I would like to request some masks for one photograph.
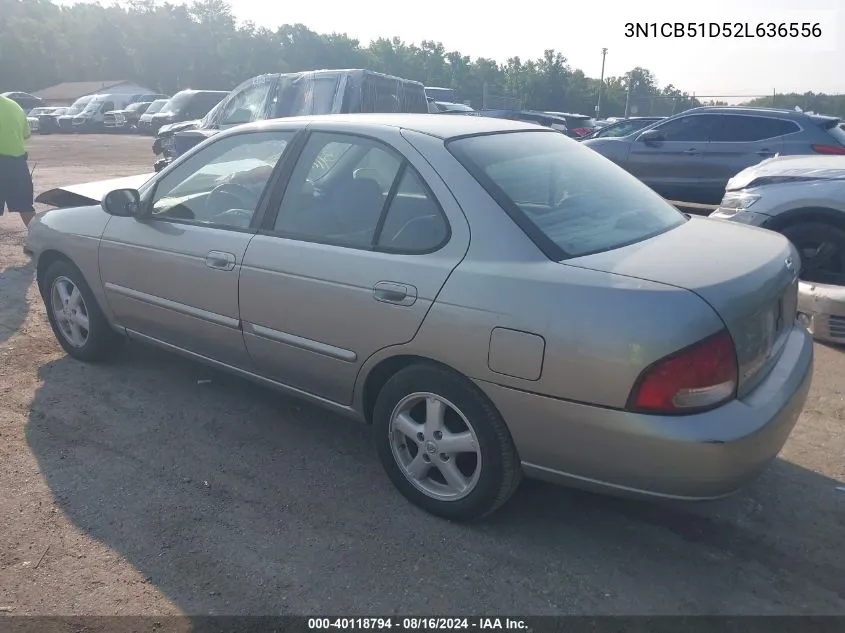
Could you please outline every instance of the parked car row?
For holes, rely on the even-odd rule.
[[[131,108],[133,109],[164,96],[156,94],[94,94],[81,97],[68,106],[53,108],[38,108],[30,112],[30,118],[38,120],[31,123],[32,130],[43,134],[58,133],[101,132],[114,127],[115,114]]]

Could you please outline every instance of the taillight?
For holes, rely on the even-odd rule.
[[[575,128],[571,131],[577,136],[581,136],[585,135],[591,131],[590,128]]]
[[[815,144],[811,147],[816,153],[830,155],[845,155],[845,146],[825,145],[821,145]]]
[[[628,408],[643,412],[677,414],[691,413],[717,406],[733,398],[736,392],[738,380],[738,371],[735,346],[729,333],[724,330],[654,363],[641,374],[629,397]]]

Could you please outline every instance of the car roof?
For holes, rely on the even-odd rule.
[[[335,125],[348,126],[351,130],[358,126],[380,126],[411,130],[446,140],[460,136],[524,130],[533,131],[539,130],[536,124],[485,116],[480,116],[446,116],[439,114],[383,113],[335,114],[314,116],[286,117],[249,124],[245,127],[260,129],[286,128],[290,123],[309,124],[329,123]]]

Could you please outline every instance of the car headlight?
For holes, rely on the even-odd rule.
[[[727,192],[723,198],[719,206],[724,209],[732,209],[738,212],[744,211],[748,209],[760,199],[760,195],[751,194],[739,192]]]

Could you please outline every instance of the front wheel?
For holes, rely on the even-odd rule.
[[[69,355],[82,361],[93,362],[107,358],[114,350],[121,339],[111,327],[98,305],[92,291],[80,271],[68,262],[60,260],[50,265],[44,277],[42,291],[49,321],[57,340]]]
[[[401,370],[385,384],[377,398],[373,419],[376,447],[383,466],[392,482],[407,499],[430,513],[453,520],[468,520],[491,514],[508,500],[520,483],[521,471],[518,456],[508,429],[495,407],[471,382],[450,370],[434,364],[417,364]]]

